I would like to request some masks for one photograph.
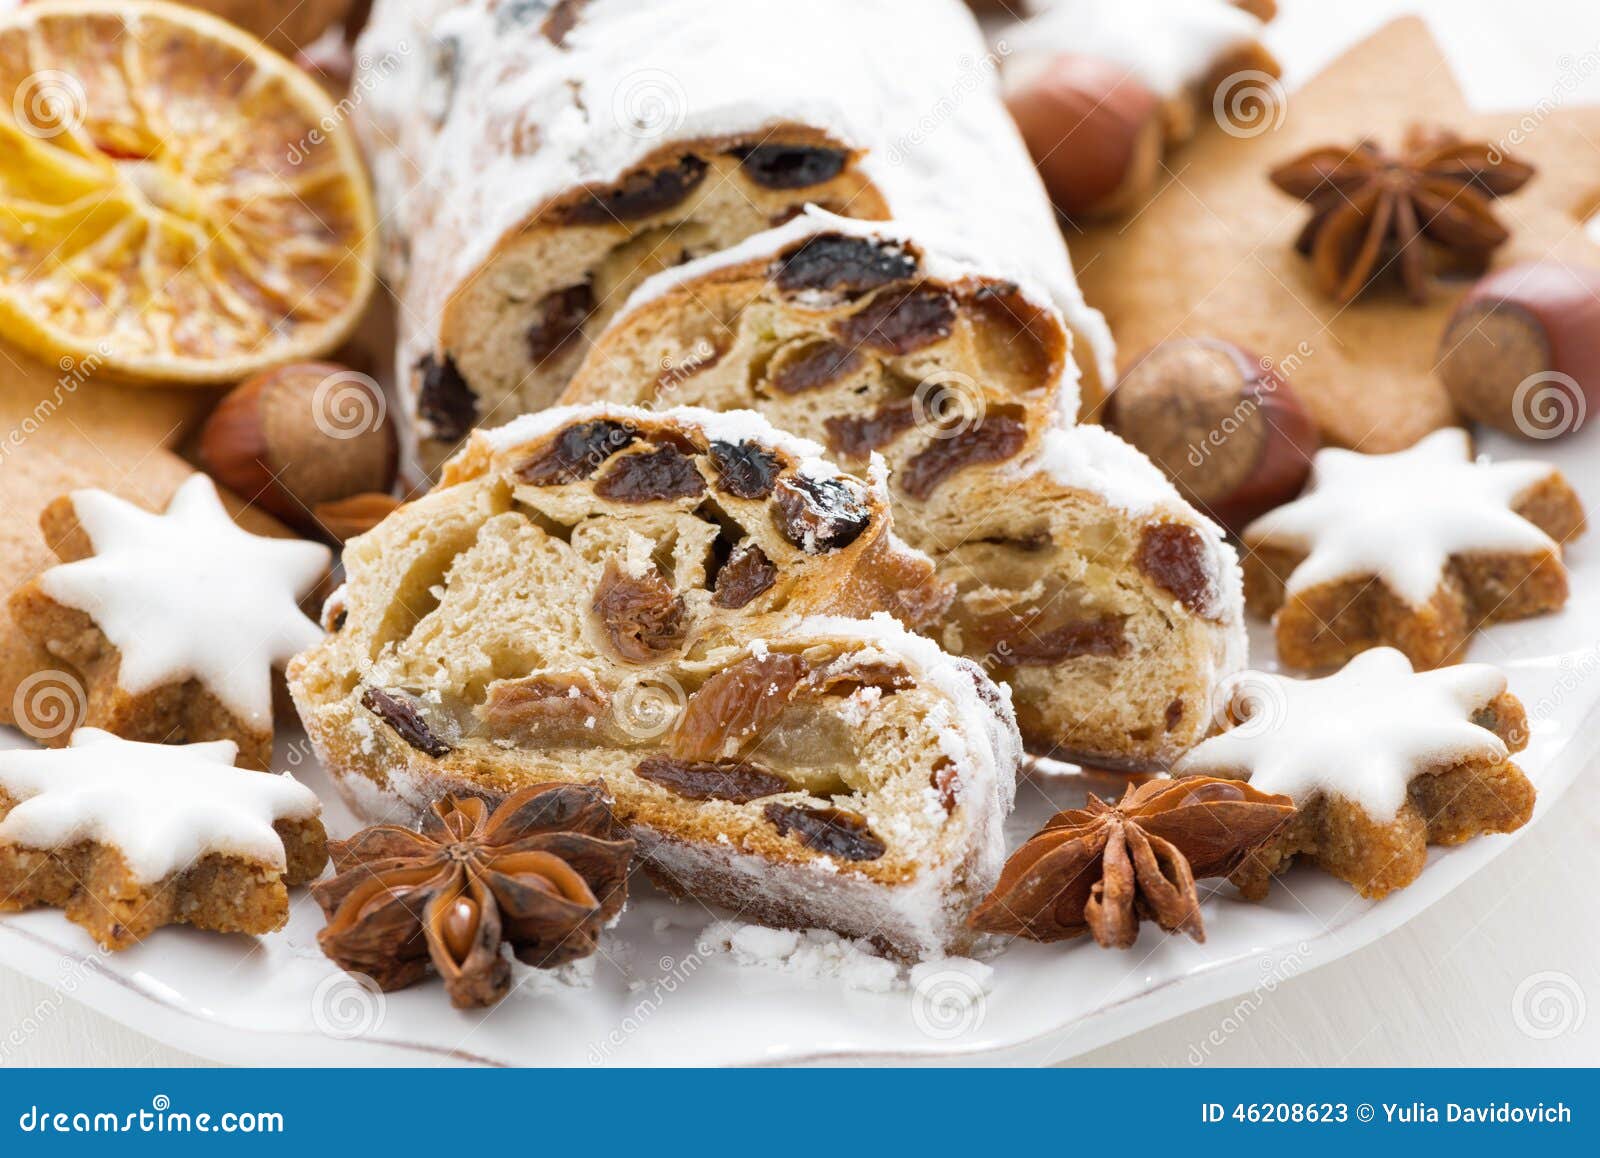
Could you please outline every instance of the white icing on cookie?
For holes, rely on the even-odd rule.
[[[197,473],[178,489],[164,514],[155,514],[101,490],[80,490],[70,495],[78,521],[92,543],[94,556],[44,571],[39,581],[45,595],[88,614],[120,653],[119,684],[130,694],[175,682],[196,678],[233,714],[256,729],[271,729],[271,669],[318,642],[323,633],[296,605],[328,570],[332,552],[317,543],[255,536],[239,528],[226,512],[209,477]]]
[[[1385,647],[1361,652],[1337,673],[1322,679],[1301,680],[1255,671],[1242,673],[1222,688],[1247,716],[1239,726],[1199,744],[1175,766],[1174,775],[1243,775],[1261,791],[1286,794],[1302,805],[1321,794],[1349,799],[1380,822],[1395,816],[1405,801],[1409,783],[1415,776],[1466,760],[1506,760],[1510,752],[1497,735],[1471,721],[1471,716],[1505,690],[1507,681],[1498,669],[1483,664],[1464,664],[1417,673],[1400,651]]]
[[[287,866],[284,846],[273,826],[278,820],[305,820],[321,814],[317,795],[290,776],[234,768],[238,745],[227,740],[177,746],[132,742],[95,728],[80,728],[65,749],[0,751],[0,790],[18,802],[0,825],[0,841],[34,849],[55,850],[90,841],[120,850],[137,882],[154,884],[216,852],[283,870]]]
[[[1556,473],[1554,466],[1529,460],[1498,462],[1471,459],[1469,435],[1459,428],[1448,428],[1432,433],[1404,452],[1371,456],[1333,447],[1317,452],[1306,495],[1255,520],[1243,532],[1247,544],[1281,546],[1309,553],[1287,580],[1290,594],[1328,582],[1374,575],[1413,607],[1426,604],[1436,592],[1451,556],[1478,553],[1542,553],[1559,549],[1550,536],[1510,509],[1519,495]]]
[[[1153,92],[1169,98],[1200,82],[1222,56],[1259,38],[1264,24],[1256,17],[1224,0],[1031,0],[1029,18],[1004,30],[999,38],[1011,48],[1004,70],[1007,87],[1023,86],[1043,72],[1057,55],[1072,53],[1106,60],[1125,68]]]

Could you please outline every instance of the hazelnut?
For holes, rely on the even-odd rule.
[[[1044,70],[1009,93],[1006,101],[1052,200],[1059,211],[1074,218],[1117,213],[1133,207],[1149,195],[1159,174],[1165,139],[1165,109],[1159,96],[1121,67],[1099,58],[1069,53],[1056,57]]]
[[[1600,391],[1600,270],[1549,261],[1513,265],[1482,278],[1462,298],[1446,327],[1439,349],[1437,371],[1458,409],[1468,417],[1511,434],[1547,440],[1580,426],[1588,404]]]
[[[1258,515],[1293,498],[1303,487],[1319,440],[1316,428],[1281,373],[1232,343],[1212,338],[1187,338],[1160,343],[1127,369],[1110,398],[1107,423],[1160,467],[1190,502],[1232,531],[1237,531]]]
[[[394,486],[398,457],[397,438],[381,391],[369,377],[334,363],[309,362],[284,365],[258,374],[229,392],[208,419],[200,435],[198,454],[204,468],[223,485],[303,532],[326,534],[313,513],[317,507],[371,492],[387,492]]]

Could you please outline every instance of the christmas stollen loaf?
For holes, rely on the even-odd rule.
[[[918,623],[940,613],[947,596],[926,557],[901,543],[893,532],[879,463],[866,482],[828,466],[816,445],[775,431],[755,414],[595,406],[552,409],[473,436],[444,469],[441,485],[345,548],[346,583],[324,611],[329,637],[290,664],[290,688],[315,748],[357,810],[372,819],[407,818],[448,790],[496,796],[545,781],[603,781],[657,875],[668,887],[772,924],[829,927],[913,957],[963,947],[965,914],[993,883],[1005,855],[1001,822],[1011,807],[1020,743],[1008,696],[970,662],[950,657],[884,612]]]
[[[644,276],[724,248],[817,203],[853,217],[915,219],[977,238],[992,258],[1045,287],[1072,329],[1086,397],[1095,400],[1114,378],[1111,339],[1101,316],[1083,304],[1056,221],[1021,140],[998,97],[994,64],[971,15],[958,0],[817,0],[798,6],[779,0],[567,0],[553,5],[473,0],[379,0],[360,45],[362,102],[356,108],[389,232],[386,256],[402,302],[398,374],[423,464],[431,468],[475,425],[500,423],[553,402],[596,334]]]
[[[1042,290],[998,276],[963,241],[884,223],[854,222],[813,208],[791,223],[647,280],[596,343],[567,391],[566,400],[757,410],[776,425],[820,442],[846,467],[863,466],[880,453],[888,463],[896,529],[932,557],[957,596],[928,634],[1012,686],[1021,730],[1031,747],[1105,766],[1135,768],[1165,765],[1204,737],[1212,723],[1212,690],[1243,661],[1242,591],[1237,559],[1214,525],[1187,505],[1145,457],[1100,427],[1063,425],[1059,396],[1068,389],[1065,325]]]

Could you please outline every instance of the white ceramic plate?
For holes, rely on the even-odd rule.
[[[1539,818],[1561,805],[1561,794],[1600,749],[1600,732],[1587,728],[1600,695],[1600,551],[1590,537],[1572,548],[1573,598],[1562,614],[1493,628],[1478,637],[1470,658],[1502,665],[1530,713],[1533,739],[1519,761],[1540,789],[1535,821],[1514,836],[1482,838],[1451,849],[1435,849],[1419,882],[1379,903],[1363,902],[1346,886],[1311,869],[1297,869],[1260,905],[1244,903],[1222,884],[1204,904],[1208,940],[1203,946],[1147,928],[1132,951],[1106,952],[1084,942],[1052,946],[1018,945],[994,960],[993,989],[984,995],[962,974],[938,970],[916,988],[883,993],[851,988],[838,979],[801,977],[698,952],[698,933],[725,914],[658,896],[638,874],[634,898],[598,954],[588,985],[565,984],[528,969],[508,1000],[489,1012],[454,1012],[434,983],[384,997],[360,987],[320,956],[315,943],[321,912],[301,891],[286,931],[262,938],[222,937],[171,927],[126,953],[107,955],[56,912],[40,911],[0,919],[0,961],[160,1041],[220,1061],[263,1064],[749,1064],[842,1061],[1048,1062],[1062,1060],[1227,996],[1257,995],[1371,942],[1418,914],[1519,839],[1540,839]],[[1593,511],[1600,511],[1600,430],[1585,429],[1565,441],[1533,445],[1491,438],[1481,448],[1497,457],[1540,455],[1560,464]],[[1029,772],[1010,830],[1015,844],[1056,808],[1076,806],[1094,783],[1059,767]],[[279,740],[283,763],[324,796],[330,830],[343,836],[356,826],[301,740]],[[1252,654],[1270,657],[1272,645],[1258,629]],[[1203,1060],[1208,1043],[1196,1041],[1191,1058]],[[0,729],[7,747],[27,741]]]

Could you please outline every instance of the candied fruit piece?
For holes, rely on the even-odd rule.
[[[1186,524],[1168,522],[1148,525],[1142,531],[1135,559],[1136,565],[1151,581],[1170,593],[1192,612],[1207,618],[1216,615],[1217,591],[1210,560],[1210,553],[1202,534]]]
[[[712,602],[715,606],[726,609],[741,609],[772,587],[776,579],[777,569],[757,545],[746,543],[735,548],[717,573],[714,581]]]
[[[841,456],[858,459],[863,458],[889,444],[916,424],[915,410],[910,402],[887,402],[868,415],[837,415],[827,418],[824,422],[828,447]]]
[[[595,309],[593,290],[588,281],[551,292],[537,304],[538,316],[525,333],[531,359],[537,365],[567,349],[581,334],[583,326]]]
[[[768,380],[773,389],[790,396],[821,389],[856,374],[867,362],[859,352],[831,340],[820,340],[806,344],[792,353],[786,351],[778,358]]]
[[[550,739],[592,735],[598,721],[609,708],[610,696],[582,673],[554,673],[494,681],[488,687],[485,702],[476,709],[476,715],[496,735],[520,733],[536,739]]]
[[[719,489],[740,498],[752,500],[764,499],[771,495],[777,478],[783,467],[783,461],[779,456],[750,441],[743,441],[736,444],[723,441],[713,441],[708,450],[717,470]]]
[[[671,165],[655,169],[634,171],[612,187],[591,190],[581,199],[568,206],[561,216],[568,224],[601,224],[642,219],[660,213],[681,203],[703,180],[708,170],[706,161],[691,155],[684,155]]]
[[[689,698],[682,713],[673,740],[673,753],[681,759],[702,761],[733,757],[747,740],[767,730],[789,705],[808,670],[801,657],[783,652],[745,658],[713,675]]]
[[[966,652],[980,651],[990,663],[1011,667],[1047,666],[1083,656],[1122,656],[1128,651],[1124,617],[1112,616],[1084,619],[1058,619],[1043,608],[1031,608],[1024,611],[1006,611],[965,619],[962,626]]]
[[[592,602],[592,607],[615,653],[628,662],[646,663],[676,651],[682,644],[687,632],[686,609],[683,600],[657,572],[648,572],[640,578],[625,573],[613,559],[606,566]]]
[[[954,473],[973,465],[1001,462],[1019,453],[1026,442],[1026,428],[1021,420],[1008,414],[990,412],[981,422],[947,437],[936,434],[927,445],[907,462],[899,480],[903,490],[914,498],[925,500]]]

